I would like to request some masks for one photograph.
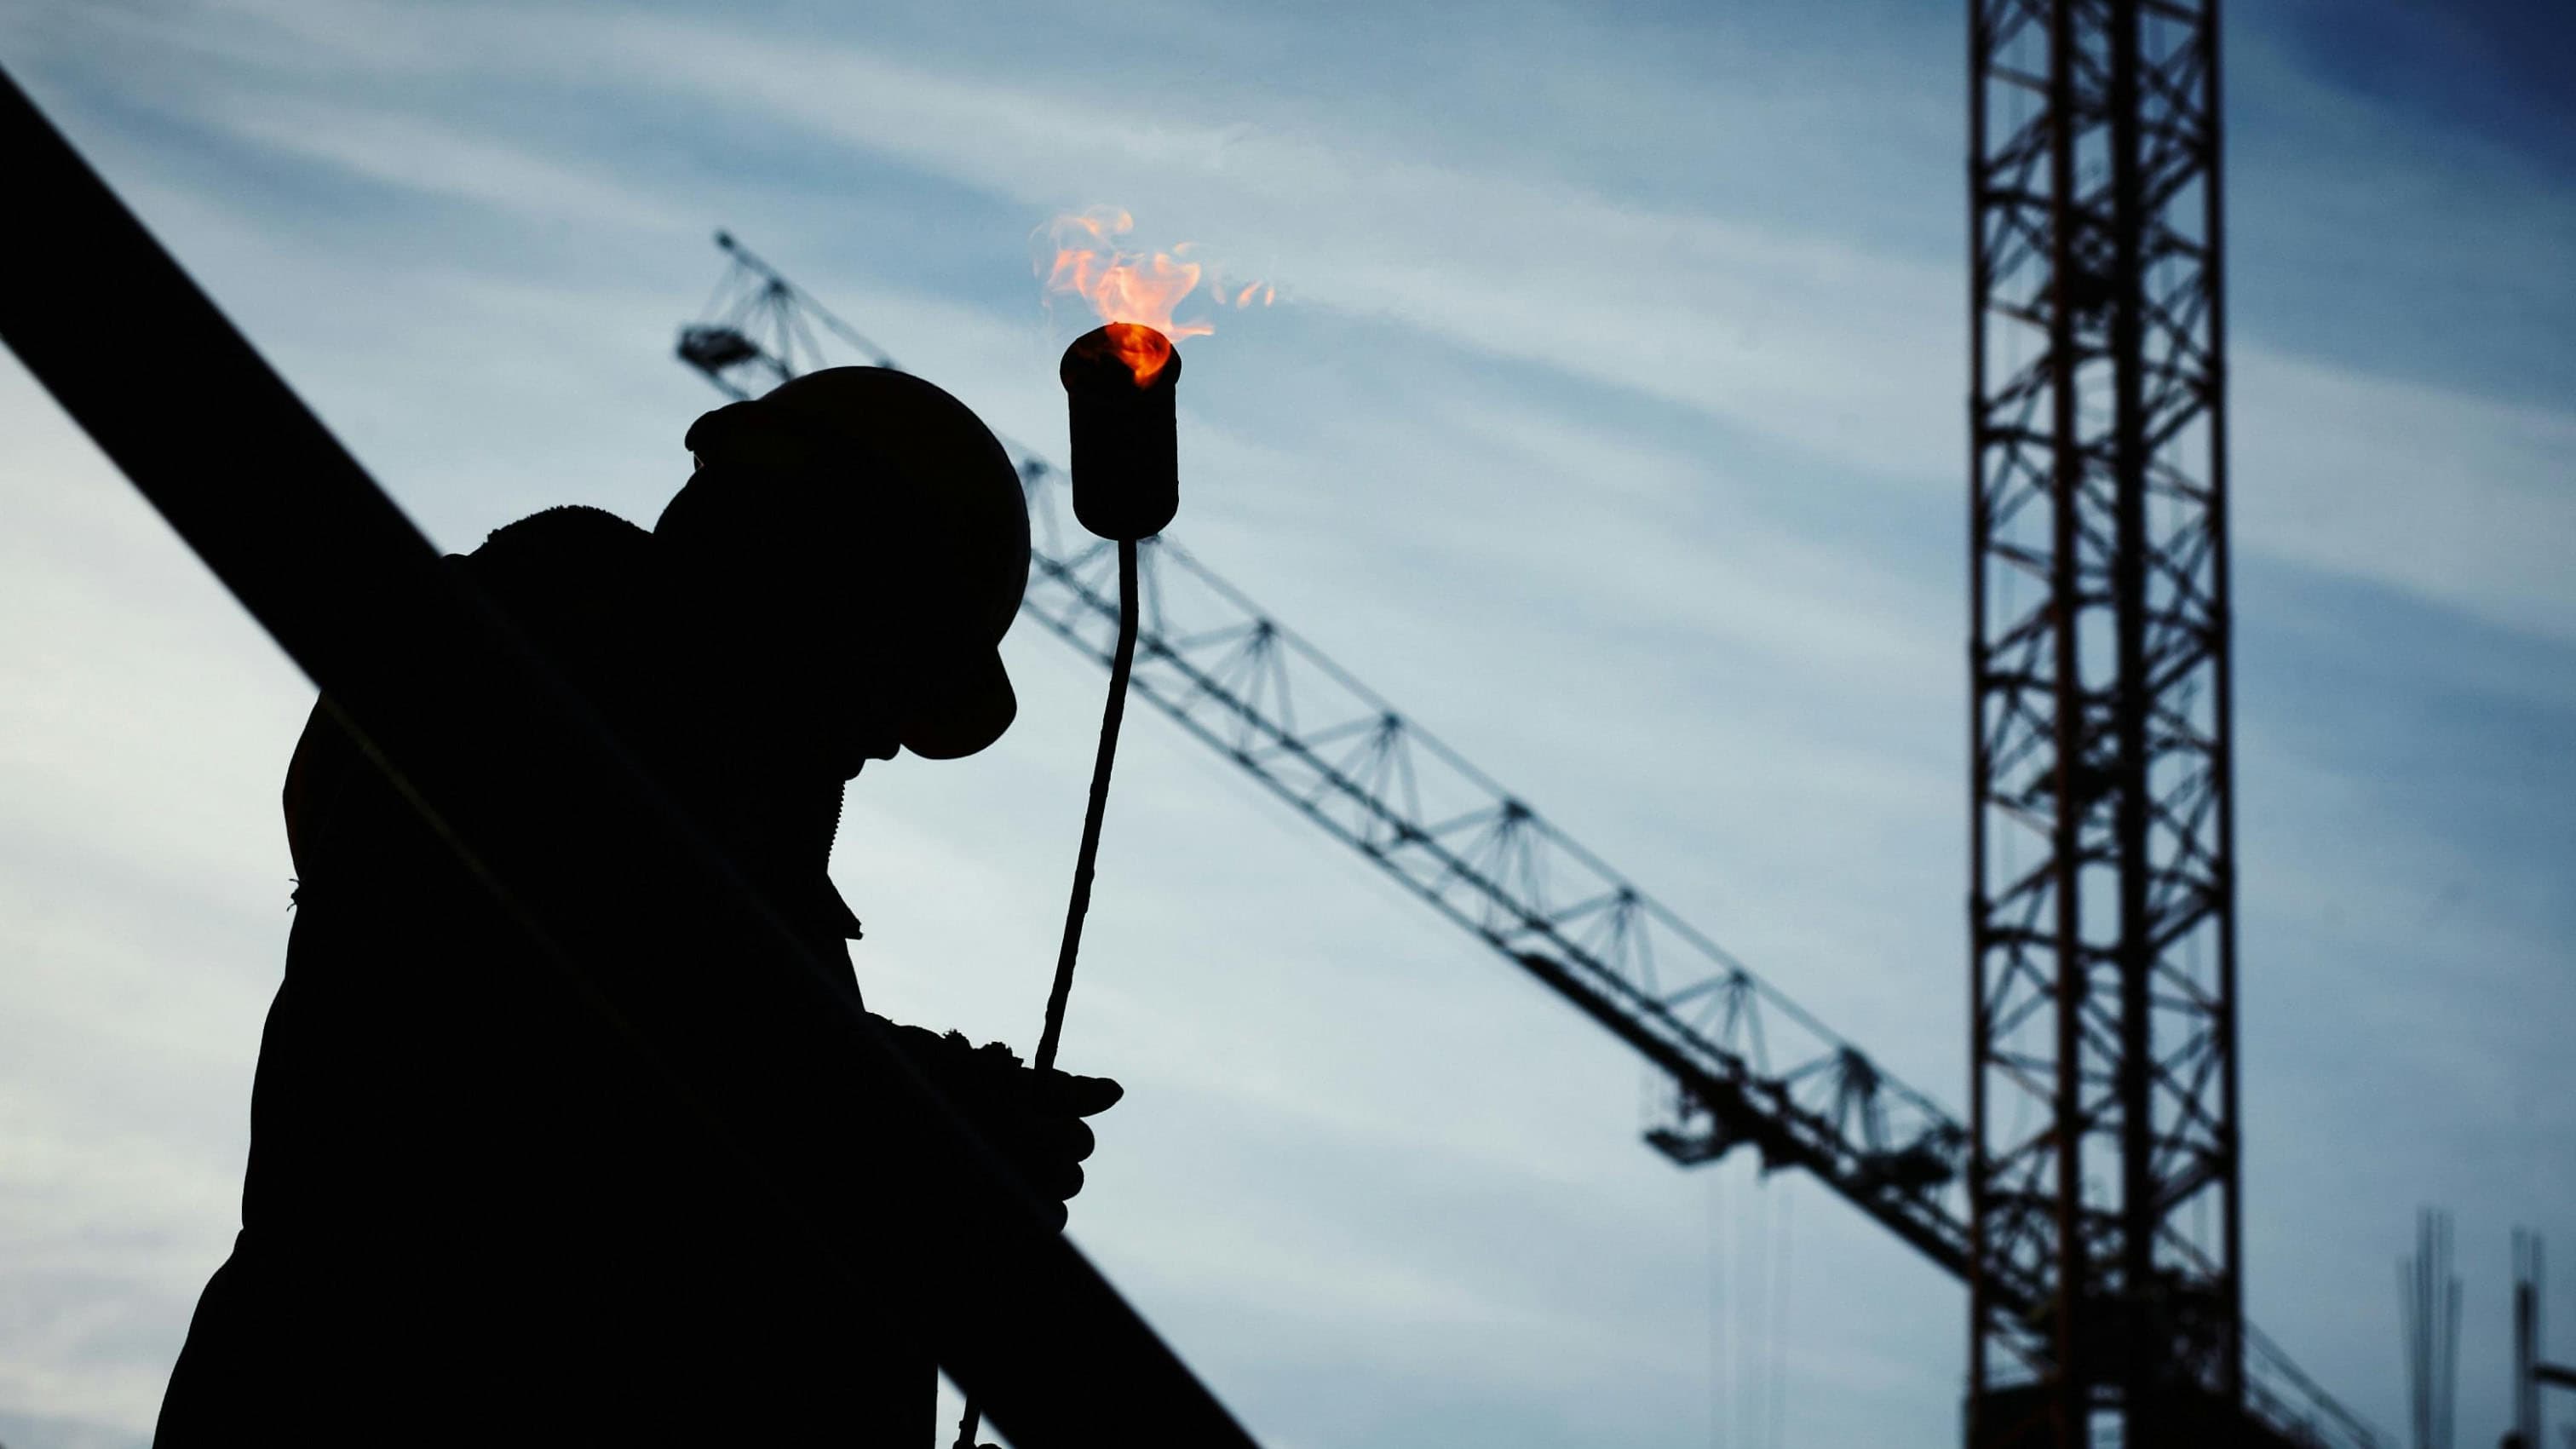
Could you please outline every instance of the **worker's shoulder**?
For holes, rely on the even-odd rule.
[[[464,561],[478,580],[517,603],[560,598],[566,602],[607,599],[650,588],[655,565],[652,533],[596,506],[567,505],[549,508],[493,530]]]
[[[545,509],[492,531],[471,556],[480,572],[496,567],[568,568],[640,566],[651,552],[652,534],[637,525],[606,510],[586,505],[564,505]]]
[[[559,651],[586,652],[619,640],[615,653],[625,654],[658,632],[664,605],[658,557],[651,532],[602,509],[577,505],[549,508],[494,530],[480,547],[456,562],[541,642]]]

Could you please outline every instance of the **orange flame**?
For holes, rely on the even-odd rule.
[[[1117,241],[1133,230],[1133,216],[1121,209],[1103,207],[1058,217],[1044,229],[1052,244],[1052,260],[1041,264],[1046,295],[1069,294],[1083,298],[1103,322],[1142,324],[1141,328],[1118,328],[1111,335],[1112,344],[1141,387],[1151,382],[1171,356],[1171,343],[1187,337],[1211,335],[1215,329],[1208,320],[1177,320],[1174,310],[1205,283],[1209,299],[1216,307],[1246,308],[1258,297],[1265,307],[1275,298],[1276,288],[1257,281],[1238,288],[1218,280],[1211,268],[1186,257],[1193,245],[1185,242],[1166,252],[1130,251]]]

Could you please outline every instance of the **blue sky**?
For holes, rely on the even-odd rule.
[[[1224,7],[1190,2],[962,7],[405,5],[359,0],[31,1],[0,10],[0,57],[443,546],[570,500],[647,520],[686,470],[679,434],[714,397],[668,351],[718,271],[706,233],[723,224],[1006,431],[1060,453],[1052,337],[1027,267],[1030,230],[1058,210],[1105,202],[1282,283],[1282,302],[1191,347],[1182,536],[1200,556],[1910,1081],[1964,1101],[1963,18],[1951,4]],[[2322,1381],[2386,1428],[2404,1423],[2392,1272],[2419,1201],[2456,1209],[2468,1289],[2461,1433],[2502,1428],[2506,1230],[2537,1225],[2576,1263],[2576,891],[2576,581],[2576,107],[2563,96],[2572,25],[2533,6],[2238,5],[2228,37],[2250,1293],[2254,1316]],[[1127,1079],[1073,1232],[1268,1443],[1765,1444],[1818,1445],[1946,1439],[1956,1421],[1964,1306],[1953,1284],[1810,1183],[1675,1169],[1639,1145],[1630,1057],[1149,714],[1131,724],[1066,1062]],[[229,1244],[254,1051],[288,923],[275,787],[309,695],[303,682],[11,364],[0,377],[0,1001],[0,1439],[14,1447],[138,1443],[203,1277]],[[963,766],[875,768],[856,785],[836,873],[869,926],[862,982],[893,1015],[1026,1041],[1041,1003],[1097,709],[1097,671],[1025,626],[1007,644],[1025,712],[1005,744]],[[153,382],[151,322],[100,304]],[[258,459],[207,460],[253,487]]]

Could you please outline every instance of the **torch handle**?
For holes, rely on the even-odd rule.
[[[1091,895],[1097,854],[1139,628],[1139,543],[1131,539],[1118,541],[1119,620],[1110,681],[1065,926],[1034,1065],[1039,1072],[1051,1069],[1058,1053],[1063,1020]]]
[[[1139,543],[1134,539],[1118,541],[1119,615],[1117,636],[1111,663],[1111,677],[1059,957],[1047,1005],[1041,1038],[1033,1058],[1036,1071],[1050,1070],[1056,1058],[1094,878],[1096,860],[1139,628]],[[953,1449],[973,1449],[980,1424],[980,1408],[968,1396]]]

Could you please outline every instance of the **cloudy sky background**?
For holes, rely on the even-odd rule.
[[[590,502],[647,522],[686,471],[679,434],[714,397],[668,350],[720,270],[707,232],[731,229],[1002,430],[1062,455],[1052,336],[1028,271],[1029,231],[1055,211],[1105,202],[1282,285],[1282,302],[1191,348],[1182,537],[1208,562],[1905,1078],[1964,1105],[1964,21],[1954,3],[1238,7],[1188,1],[977,7],[398,5],[366,0],[20,0],[0,10],[4,62],[443,547],[550,503]],[[2393,1271],[2422,1201],[2456,1209],[2467,1291],[2461,1442],[2504,1427],[2506,1233],[2536,1225],[2576,1267],[2576,824],[2576,186],[2570,23],[2525,6],[2237,5],[2228,36],[2249,1282],[2252,1315],[2328,1386],[2387,1429],[2405,1423]],[[1628,1053],[1148,712],[1130,724],[1066,1063],[1125,1079],[1074,1234],[1264,1440],[1282,1446],[1940,1443],[1956,1434],[1965,1303],[1945,1277],[1811,1183],[1674,1168],[1636,1142],[1638,1070]],[[310,688],[13,363],[0,370],[0,1440],[15,1449],[140,1443],[197,1293],[234,1228],[252,1062],[289,920],[276,788]],[[875,767],[857,784],[835,871],[869,927],[861,980],[880,1010],[1026,1043],[1043,1001],[1102,683],[1096,669],[1026,625],[1006,645],[1024,702],[1013,736],[965,765]],[[152,325],[98,301],[155,387]],[[205,460],[255,488],[259,458]]]

